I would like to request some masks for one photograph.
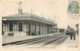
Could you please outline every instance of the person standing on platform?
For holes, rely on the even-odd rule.
[[[70,26],[68,25],[66,32],[66,34],[67,32],[69,36],[70,34],[70,39],[72,40],[73,33]]]
[[[70,32],[70,38],[72,41],[73,32]]]
[[[74,30],[73,35],[74,40],[76,40],[76,34]]]
[[[71,39],[77,40],[76,39],[76,33],[74,29],[72,27],[71,29],[71,33],[72,31],[71,35]]]

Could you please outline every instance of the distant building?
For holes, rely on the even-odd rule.
[[[61,33],[65,33],[65,29],[59,29],[60,34]]]
[[[56,25],[52,27],[52,31],[53,33],[57,33],[58,32],[57,29],[58,31],[57,24],[54,24]]]
[[[18,11],[19,13],[14,15],[8,16],[3,16],[2,19],[2,34],[5,36],[22,36],[33,35],[37,35],[48,34],[52,33],[52,27],[55,26],[56,26],[56,24],[52,22],[50,22],[50,21],[36,15],[28,13],[22,13],[22,9],[20,7]]]

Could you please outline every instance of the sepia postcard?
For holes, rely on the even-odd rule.
[[[45,51],[43,50],[48,51],[54,51],[52,50],[57,51],[79,51],[79,47],[80,43],[79,40],[80,36],[79,30],[80,10],[80,0],[0,0],[0,11],[1,27],[1,34],[0,38],[1,42],[0,41],[1,46],[0,51]]]

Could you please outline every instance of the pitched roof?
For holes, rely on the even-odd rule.
[[[3,21],[6,20],[4,21],[9,20],[31,20],[40,22],[45,23],[50,25],[54,25],[56,24],[42,17],[32,14],[26,12],[26,13],[21,14],[17,14],[8,16],[3,16],[2,19]]]

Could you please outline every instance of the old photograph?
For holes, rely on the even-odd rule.
[[[56,49],[63,48],[61,49],[68,48],[74,48],[78,49],[79,45],[79,28],[80,12],[80,0],[65,0],[67,1],[63,0],[2,0],[1,2],[2,10],[1,8],[2,13],[2,17],[1,15],[2,21],[2,48],[5,49],[19,49],[24,48],[24,49],[28,48],[26,49],[31,49],[35,48],[35,49],[39,48],[48,49]]]

